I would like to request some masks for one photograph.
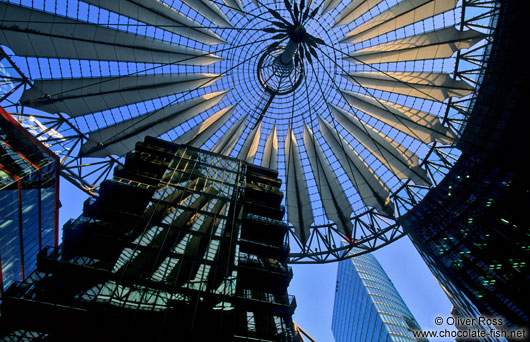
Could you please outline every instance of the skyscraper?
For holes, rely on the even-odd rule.
[[[55,341],[89,340],[166,341],[205,341],[209,340],[242,341],[257,339],[261,341],[292,341],[294,334],[291,316],[297,303],[286,291],[293,272],[285,263],[289,252],[285,241],[287,226],[280,221],[284,213],[280,203],[283,197],[276,172],[223,156],[146,137],[146,142],[137,144],[134,152],[128,153],[124,166],[116,168],[113,178],[102,183],[99,198],[85,201],[83,216],[68,222],[64,227],[63,244],[58,248],[46,248],[39,256],[37,270],[26,281],[16,284],[6,291],[1,325],[5,338],[16,340],[21,336],[45,337]]]
[[[3,291],[16,281],[24,280],[34,270],[38,252],[47,245],[56,245],[58,241],[58,213],[59,159],[6,112],[0,106],[0,301]]]
[[[452,305],[450,314],[456,320],[453,322],[460,322],[460,324],[454,324],[455,328],[462,331],[461,336],[468,336],[466,337],[457,337],[455,340],[459,342],[478,341],[476,342],[503,342],[508,341],[504,337],[491,334],[492,330],[497,331],[499,327],[492,324],[494,322],[480,321],[478,319],[481,315],[480,311],[467,296],[448,279],[444,275],[436,266],[431,258],[420,250],[419,251],[420,255],[426,263],[441,287],[443,291],[447,296]],[[484,331],[484,336],[469,337],[471,332],[477,332]],[[469,318],[475,318],[469,326],[462,323],[470,322]]]
[[[412,330],[420,330],[419,325],[382,267],[373,254],[367,253],[339,262],[333,314],[332,329],[336,342],[347,342],[351,341],[362,342],[378,341],[383,342],[416,342],[428,340],[414,337]]]
[[[529,186],[526,180],[501,167],[471,159],[466,155],[457,164],[451,173],[438,188],[427,196],[427,201],[413,211],[404,221],[410,233],[411,239],[441,284],[453,294],[449,298],[468,298],[482,315],[501,318],[507,328],[523,327],[529,322],[528,301],[525,290],[529,281],[527,267],[529,260],[527,228],[525,211],[530,205]]]

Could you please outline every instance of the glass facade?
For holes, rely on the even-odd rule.
[[[455,318],[473,318],[480,317],[481,313],[478,309],[464,293],[455,287],[453,283],[446,278],[436,267],[434,261],[427,255],[421,251],[418,251],[435,277],[452,304],[451,315]],[[500,337],[492,337],[490,332],[497,329],[497,327],[487,324],[487,322],[482,323],[478,320],[474,320],[472,325],[468,326],[464,325],[454,325],[459,330],[468,330],[478,331],[482,330],[486,332],[488,336],[473,338],[472,341],[479,342],[505,342],[508,340],[500,335]],[[463,338],[456,338],[455,342],[467,342],[471,339]]]
[[[83,213],[79,218],[70,220],[63,228],[63,242],[58,248],[45,248],[38,256],[38,268],[25,281],[16,283],[6,291],[0,323],[8,327],[23,327],[28,331],[45,334],[50,341],[86,340],[169,341],[207,340],[292,342],[294,337],[292,317],[297,302],[286,292],[293,272],[286,264],[289,251],[286,242],[288,226],[280,221],[285,211],[280,205],[283,198],[277,172],[218,154],[147,137],[144,142],[137,143],[135,150],[126,156],[124,165],[115,168],[113,178],[102,182],[98,198],[89,198],[84,204]],[[9,338],[22,332],[13,329],[5,332]]]
[[[530,315],[526,290],[529,281],[527,265],[530,259],[530,245],[526,211],[530,205],[530,185],[527,179],[501,167],[482,162],[465,154],[455,166],[452,172],[437,188],[428,195],[428,199],[405,217],[404,226],[421,255],[444,288],[458,311],[476,316],[483,315],[502,318],[505,328],[512,329],[518,326],[526,326]],[[475,312],[461,308],[470,305],[476,308]],[[457,298],[466,298],[462,304],[458,303]]]
[[[339,262],[332,325],[332,329],[336,342],[364,341],[369,342],[375,341],[386,342],[406,342],[427,341],[424,339],[416,339],[411,331],[420,329],[418,324],[391,281],[375,257],[370,253]]]
[[[161,178],[152,181],[159,181],[157,185],[147,183],[133,182],[126,172],[117,172],[111,181],[105,184],[110,187],[119,187],[123,184],[137,187],[152,188],[154,192],[143,214],[144,218],[157,217],[157,220],[150,220],[141,233],[121,252],[112,269],[112,273],[134,278],[142,278],[146,268],[153,269],[148,281],[165,290],[157,290],[121,284],[114,279],[98,285],[96,302],[108,302],[113,305],[134,308],[139,307],[157,311],[166,310],[169,302],[189,303],[192,299],[191,293],[208,293],[220,296],[234,296],[237,276],[237,256],[239,252],[238,238],[240,233],[241,219],[237,209],[242,207],[241,191],[244,187],[244,175],[247,167],[239,161],[184,148],[176,150]],[[232,304],[226,301],[220,301],[215,310],[233,310]],[[95,289],[89,289],[83,296],[90,298]],[[217,263],[225,266],[222,273],[215,267]]]
[[[35,269],[38,252],[46,246],[57,245],[58,211],[58,202],[59,161],[57,157],[28,133],[6,112],[0,107],[0,289],[1,293],[16,281],[20,281],[24,279]]]

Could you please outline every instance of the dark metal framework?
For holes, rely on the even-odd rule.
[[[103,181],[98,199],[90,198],[84,203],[83,215],[64,226],[64,240],[60,247],[43,249],[38,255],[38,268],[25,281],[14,283],[5,293],[0,324],[0,336],[7,341],[38,338],[42,332],[49,341],[89,341],[101,339],[143,341],[152,339],[160,341],[217,339],[235,341],[293,341],[292,315],[296,307],[295,297],[286,293],[293,272],[286,264],[289,246],[285,244],[288,228],[282,221],[280,182],[275,171],[246,163],[240,160],[152,138],[137,144],[135,150],[127,155],[124,168],[114,169],[113,179]]]
[[[284,5],[280,2],[251,2],[243,4],[243,16],[230,5],[213,1],[228,17],[234,26],[212,24],[184,5],[169,2],[185,14],[216,33],[231,45],[213,45],[206,50],[210,53],[219,54],[224,60],[205,69],[214,73],[212,91],[231,90],[221,103],[226,104],[238,104],[237,114],[220,127],[202,147],[211,148],[226,135],[237,133],[231,127],[241,127],[242,137],[250,136],[257,125],[263,122],[263,130],[271,134],[277,130],[281,139],[286,138],[290,129],[300,139],[305,124],[314,132],[318,125],[317,116],[333,117],[328,105],[333,102],[347,103],[341,90],[349,83],[340,74],[373,70],[391,74],[395,70],[422,70],[437,63],[437,59],[400,63],[363,63],[352,69],[342,59],[359,47],[344,49],[338,40],[348,32],[344,27],[331,27],[323,15],[308,26],[306,30],[321,36],[323,43],[316,51],[319,58],[303,57],[303,71],[300,86],[288,96],[272,96],[261,87],[257,90],[252,85],[251,75],[256,75],[256,64],[264,47],[274,34],[263,32],[266,24],[275,19],[261,5],[280,10]],[[303,239],[292,227],[290,263],[319,263],[339,260],[351,256],[353,247],[357,247],[363,253],[375,250],[405,236],[398,219],[420,202],[430,189],[437,186],[461,155],[454,143],[446,144],[435,142],[420,147],[391,130],[388,136],[399,144],[411,146],[421,157],[420,167],[426,171],[431,185],[418,184],[408,179],[397,180],[393,174],[366,153],[366,149],[353,138],[348,141],[369,164],[379,178],[390,185],[390,200],[394,203],[395,212],[391,215],[364,204],[355,192],[356,185],[348,181],[345,170],[336,176],[347,185],[344,191],[354,209],[350,217],[352,228],[351,232],[340,228],[326,214],[319,190],[322,174],[311,170],[312,165],[305,148],[301,149],[302,162],[315,219],[307,236]],[[19,101],[21,94],[34,86],[33,74],[45,79],[55,66],[62,75],[84,74],[92,65],[88,62],[82,67],[75,61],[49,61],[45,66],[38,56],[21,58],[9,52],[3,58],[15,71],[3,77],[3,82],[12,84],[11,89],[3,94],[0,104],[16,116],[21,123],[61,157],[62,176],[90,195],[97,196],[99,184],[110,176],[111,169],[123,162],[123,157],[111,155],[99,159],[80,153],[80,149],[91,137],[93,131],[126,119],[120,111],[113,112],[108,116],[98,113],[75,118],[60,112],[50,114],[29,107]],[[485,70],[499,7],[498,1],[476,0],[463,0],[454,14],[455,26],[462,30],[478,30],[485,38],[467,50],[458,50],[451,60],[441,59],[443,70],[451,69],[452,78],[471,84],[475,89],[471,95],[435,103],[424,101],[423,105],[438,113],[441,123],[459,136],[471,110]],[[163,135],[165,139],[175,140],[183,133],[209,117],[202,115]],[[144,70],[168,68],[179,73],[192,74],[206,68],[168,64],[157,66],[143,63]],[[165,100],[162,106],[189,98],[190,93],[209,94],[198,87],[191,92],[185,92]],[[323,148],[332,165],[339,165],[320,133],[314,138]],[[278,156],[278,169],[282,178],[286,181],[285,153],[280,149]],[[430,22],[423,20],[403,29],[406,38],[409,27],[415,33],[415,26],[424,26],[419,32],[427,32]],[[180,37],[177,43],[194,48],[205,48],[204,44]],[[374,98],[388,99],[387,92],[376,90],[368,93]],[[344,10],[345,6],[341,4],[326,14],[332,18]],[[141,71],[138,67],[128,65],[124,75],[134,75]],[[236,142],[231,155],[236,156],[243,146],[244,138]],[[449,27],[443,14],[431,21],[442,21],[441,27]],[[264,153],[266,139],[260,139],[258,156]],[[321,8],[316,4],[309,2],[307,8]],[[254,20],[261,20],[261,25],[253,26]],[[366,88],[353,86],[366,94]],[[113,22],[105,25],[120,27]],[[338,129],[339,134],[345,134],[344,129]],[[12,24],[4,20],[3,26]],[[135,25],[128,22],[127,29]],[[344,247],[342,241],[350,242]],[[76,65],[81,69],[73,71]]]

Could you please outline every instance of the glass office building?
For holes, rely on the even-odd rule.
[[[30,134],[7,113],[0,106],[0,296],[13,282],[24,280],[35,268],[37,253],[46,246],[57,245],[58,241],[58,206],[59,158],[50,151]]]
[[[337,277],[337,283],[333,313],[332,330],[336,342],[364,341],[395,342],[407,342],[428,341],[413,336],[412,330],[420,330],[419,326],[412,314],[382,267],[372,253],[359,256],[339,262]]]
[[[455,166],[451,174],[440,184],[438,188],[427,196],[428,200],[413,210],[404,220],[405,228],[421,255],[448,295],[456,308],[476,307],[478,312],[460,309],[459,311],[471,317],[487,316],[501,318],[505,328],[510,330],[527,326],[530,315],[527,294],[529,279],[527,268],[530,252],[530,242],[528,237],[527,210],[530,205],[530,183],[525,175],[518,175],[502,167],[482,162],[465,154]]]
[[[528,209],[530,205],[530,184],[525,154],[530,141],[527,128],[530,123],[528,112],[528,96],[524,86],[528,81],[530,72],[525,68],[518,68],[521,47],[520,42],[528,38],[526,32],[520,28],[527,25],[527,3],[519,1],[504,1],[499,9],[497,28],[492,44],[488,68],[472,113],[458,143],[462,155],[442,182],[401,220],[404,228],[421,255],[448,295],[459,314],[474,318],[482,316],[502,319],[502,330],[509,331],[530,326],[530,303],[527,290],[530,286],[530,231],[528,221]]]
[[[126,156],[124,165],[115,168],[113,178],[103,182],[98,197],[85,200],[82,216],[69,221],[63,228],[63,242],[58,248],[45,248],[38,256],[38,268],[24,282],[17,282],[6,291],[0,319],[0,341],[215,341],[247,341],[294,342],[292,316],[297,303],[286,291],[292,276],[292,269],[286,265],[289,250],[286,240],[288,226],[281,221],[285,210],[280,204],[283,198],[277,172],[221,155],[148,137]]]

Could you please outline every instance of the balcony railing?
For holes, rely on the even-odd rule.
[[[288,228],[288,224],[282,221],[273,219],[266,217],[249,213],[247,213],[245,217],[247,219],[257,222],[272,226],[280,227],[284,228]]]
[[[247,242],[263,248],[276,250],[279,251],[284,251],[288,253],[289,249],[289,245],[288,241],[283,241],[282,243],[278,244],[271,244],[253,240],[242,238],[239,240],[242,242]]]
[[[92,276],[99,276],[106,277],[110,271],[110,270],[99,265],[98,266],[99,260],[84,256],[76,256],[72,258],[62,259],[62,254],[60,248],[47,246],[40,251],[38,255],[38,267],[44,271],[55,273],[56,272],[62,272],[66,271],[77,272],[83,270]]]
[[[250,255],[241,255],[239,259],[240,265],[252,267],[265,270],[289,275],[289,278],[292,278],[293,274],[292,268],[283,264],[275,259],[267,258],[260,258],[256,256]]]
[[[296,306],[296,301],[294,296],[286,294],[282,295],[279,295],[252,290],[247,290],[243,289],[237,293],[237,297],[244,300],[248,303],[252,303],[256,305],[270,305],[273,309],[273,311],[281,311],[290,314],[294,313]]]

